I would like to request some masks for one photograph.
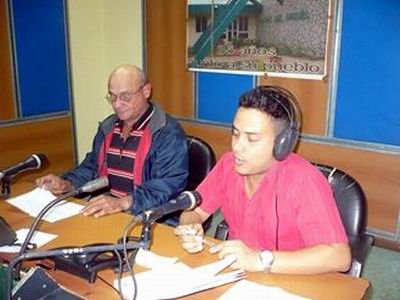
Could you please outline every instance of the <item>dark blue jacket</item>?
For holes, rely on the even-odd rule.
[[[167,114],[158,106],[153,104],[155,110],[149,122],[148,127],[150,134],[150,142],[149,149],[144,155],[143,165],[141,169],[141,183],[137,184],[135,179],[135,186],[132,192],[133,204],[131,211],[135,215],[152,207],[157,206],[177,196],[186,186],[188,175],[188,148],[186,136],[178,122],[173,118]],[[100,176],[101,170],[106,166],[106,162],[104,152],[106,145],[105,141],[107,136],[112,134],[112,130],[117,120],[116,114],[112,114],[99,124],[98,130],[94,139],[91,152],[87,153],[85,158],[80,165],[76,167],[73,171],[66,173],[62,177],[72,182],[76,189],[87,182]]]

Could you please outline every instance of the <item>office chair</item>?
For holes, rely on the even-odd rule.
[[[314,164],[324,175],[328,180],[332,188],[338,209],[349,240],[352,256],[352,261],[350,269],[346,273],[355,277],[360,277],[367,254],[374,241],[374,237],[366,233],[367,205],[366,198],[361,186],[353,177],[341,170],[326,165],[318,164]]]
[[[214,152],[210,145],[205,141],[200,138],[192,136],[187,136],[189,156],[189,173],[187,185],[185,190],[195,190],[197,187],[203,180],[216,163],[216,157]],[[179,224],[179,218],[180,212],[173,217],[169,216],[169,219],[163,220],[165,224],[175,227]],[[204,225],[205,228],[209,227],[209,220]]]
[[[203,140],[197,137],[191,136],[187,136],[188,143],[189,149],[189,175],[186,190],[195,190],[197,187],[203,180],[216,163],[216,157],[213,150],[209,144]]]
[[[359,183],[352,177],[348,174],[336,168],[320,164],[314,164],[323,174],[328,180],[333,191],[335,200],[344,226],[348,237],[352,255],[352,261],[350,269],[345,273],[355,277],[360,277],[367,254],[374,241],[373,236],[367,234],[366,231],[367,204],[365,195]],[[226,240],[229,235],[229,229],[224,219],[217,227],[215,238],[222,240]]]

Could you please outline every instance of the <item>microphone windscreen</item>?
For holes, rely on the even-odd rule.
[[[185,208],[185,210],[191,210],[200,205],[202,201],[202,198],[199,192],[195,191],[185,191],[179,196],[181,197],[190,199],[190,203],[191,203],[189,207]]]
[[[32,157],[36,160],[37,164],[36,168],[39,169],[46,163],[47,163],[48,160],[45,154],[41,153],[37,153],[39,154],[32,154]]]
[[[92,192],[106,187],[110,184],[109,183],[108,177],[104,176],[88,182],[83,186],[80,189],[81,192]]]

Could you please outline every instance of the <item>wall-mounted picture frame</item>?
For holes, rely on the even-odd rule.
[[[248,74],[311,79],[323,79],[326,74],[326,64],[328,37],[332,23],[332,0],[187,0],[187,66],[190,70]]]

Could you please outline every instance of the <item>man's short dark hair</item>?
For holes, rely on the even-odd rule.
[[[260,86],[246,92],[242,95],[239,100],[239,107],[256,109],[261,111],[272,117],[273,120],[276,125],[277,134],[292,121],[295,116],[291,102],[288,97],[293,97],[290,93],[283,89],[283,88],[271,86]]]

